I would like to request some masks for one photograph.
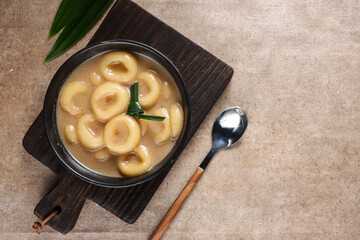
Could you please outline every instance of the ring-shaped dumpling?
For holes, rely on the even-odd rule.
[[[99,127],[101,123],[96,120],[92,114],[86,114],[82,116],[81,116],[77,123],[77,131],[79,139],[83,146],[88,149],[92,150],[96,150],[102,148],[104,145],[104,139],[103,135],[104,133],[103,129],[92,129],[89,124],[94,124],[95,128]]]
[[[81,81],[75,81],[69,83],[65,85],[60,95],[60,104],[63,109],[68,112],[72,115],[76,115],[82,113],[81,109],[74,105],[73,100],[75,95],[83,93],[87,91],[87,86],[85,82]]]
[[[115,153],[120,154],[124,154],[133,151],[140,141],[141,133],[140,127],[138,123],[134,118],[127,115],[120,115],[111,119],[105,126],[104,137],[105,143],[109,150]],[[125,133],[123,132],[125,128]]]
[[[106,148],[104,148],[100,150],[95,153],[94,156],[99,162],[103,162],[107,160],[110,156],[111,155],[110,151]]]
[[[65,128],[65,136],[67,140],[70,144],[74,144],[78,143],[78,138],[77,133],[74,126],[72,125],[66,125]]]
[[[139,101],[140,105],[144,108],[148,108],[153,106],[156,102],[158,99],[160,95],[160,83],[155,73],[148,71],[144,71],[138,76],[139,84],[145,84],[148,90],[148,92],[146,95],[142,95],[140,91]]]
[[[130,177],[137,176],[146,172],[151,166],[151,157],[148,148],[142,145],[137,146],[134,151],[140,161],[133,161],[128,159],[128,156],[124,156],[124,155],[118,157],[118,167],[120,172],[124,175]]]
[[[143,136],[148,132],[149,126],[149,120],[139,119],[139,122],[141,130],[141,135]]]
[[[131,53],[123,51],[115,51],[106,54],[101,58],[100,65],[100,69],[101,73],[106,80],[111,81],[118,82],[126,84],[130,83],[135,77],[137,73],[137,68],[138,68],[136,59]]]
[[[169,116],[167,110],[163,108],[161,108],[154,111],[154,115],[159,116],[165,117],[165,119],[161,122],[160,123],[162,124],[162,128],[160,132],[157,133],[154,137],[154,141],[158,144],[159,144],[163,143],[169,140],[171,136],[171,129],[170,125]]]
[[[171,89],[169,84],[166,80],[163,85],[163,88],[162,92],[163,90],[162,94],[165,99],[169,99],[171,95]]]
[[[99,86],[102,82],[102,80],[100,76],[95,72],[91,72],[89,76],[90,80],[91,83],[95,86]]]
[[[183,111],[180,105],[178,104],[173,104],[170,108],[170,113],[169,111],[171,130],[171,135],[172,139],[176,139],[179,135],[182,129],[183,123]]]
[[[96,88],[92,94],[90,100],[91,106],[97,118],[101,120],[106,121],[118,114],[123,112],[127,107],[129,103],[130,99],[129,92],[127,88],[118,83],[110,82],[105,82]],[[115,98],[111,104],[104,109],[101,105],[101,101],[105,102],[110,101],[113,96]]]

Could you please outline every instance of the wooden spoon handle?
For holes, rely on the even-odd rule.
[[[190,179],[185,187],[165,216],[154,232],[150,238],[150,240],[156,240],[161,239],[161,238],[165,233],[167,229],[185,201],[193,189],[195,185],[204,171],[205,170],[200,167],[199,166],[193,175]]]

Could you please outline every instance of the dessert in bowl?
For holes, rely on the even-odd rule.
[[[100,43],[90,46],[80,51],[65,62],[55,75],[46,94],[44,109],[45,128],[50,144],[63,165],[80,178],[94,184],[109,187],[124,187],[129,186],[147,181],[166,169],[178,157],[185,143],[190,121],[190,115],[189,100],[185,85],[177,69],[166,57],[156,50],[144,44],[132,41],[122,40],[115,40]],[[143,112],[131,111],[137,109]]]

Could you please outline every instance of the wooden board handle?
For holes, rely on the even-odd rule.
[[[35,215],[37,215],[40,219],[44,219],[52,213],[57,210],[59,210],[57,214],[50,219],[47,224],[56,230],[64,234],[68,232],[73,229],[80,213],[82,208],[85,201],[84,195],[85,195],[90,185],[76,177],[69,172],[65,171],[62,175],[59,181],[55,187],[38,203],[34,210]]]
[[[156,240],[161,239],[170,225],[176,215],[191,192],[202,174],[204,171],[203,169],[199,167],[195,172],[188,182],[187,184],[165,216],[154,232],[150,238],[150,240]]]

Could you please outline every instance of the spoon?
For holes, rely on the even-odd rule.
[[[212,131],[212,148],[203,161],[192,176],[183,190],[172,206],[167,213],[150,238],[150,240],[156,240],[160,239],[165,233],[167,229],[185,201],[191,192],[202,174],[212,158],[217,151],[221,149],[229,146],[233,144],[239,140],[243,135],[247,127],[248,120],[245,111],[239,107],[235,106],[236,107],[229,107],[219,114],[214,123]]]

